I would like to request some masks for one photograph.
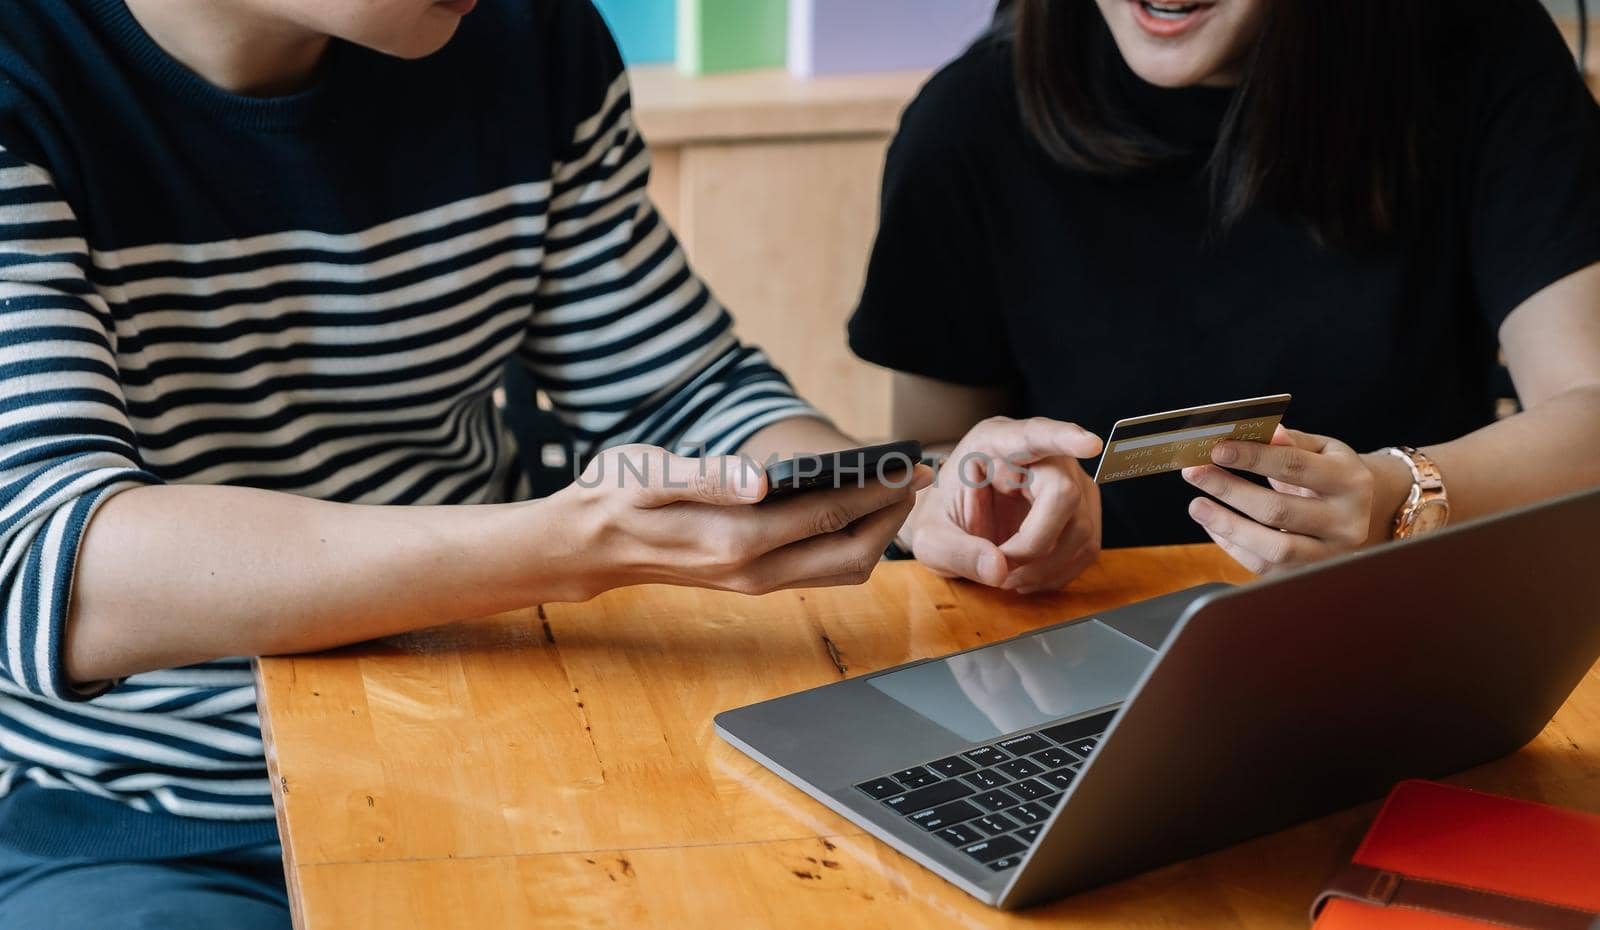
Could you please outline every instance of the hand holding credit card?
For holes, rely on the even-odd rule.
[[[1094,480],[1100,484],[1174,471],[1211,463],[1211,449],[1219,442],[1227,440],[1269,443],[1292,398],[1287,393],[1188,408],[1120,420],[1112,428]]]

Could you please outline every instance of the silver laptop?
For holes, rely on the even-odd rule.
[[[1452,773],[1510,753],[1536,737],[1600,654],[1600,490],[1593,490],[1237,588],[1206,586],[1051,626],[993,645],[899,667],[722,713],[715,724],[725,739],[815,799],[985,903],[1011,909],[1088,888],[1381,796],[1396,780]]]

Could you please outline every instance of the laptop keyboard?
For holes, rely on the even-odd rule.
[[[1017,866],[1104,732],[1117,711],[1108,712],[1018,735],[856,784],[858,790],[995,871],[1002,872]]]

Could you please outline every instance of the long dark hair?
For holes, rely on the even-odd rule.
[[[1434,157],[1435,80],[1445,69],[1435,0],[1265,0],[1264,21],[1241,63],[1241,78],[1209,162],[1216,227],[1224,231],[1253,207],[1265,207],[1306,225],[1323,243],[1355,251],[1376,246],[1405,231],[1411,219],[1427,206],[1430,159]],[[1108,65],[1120,53],[1094,0],[1000,0],[995,31],[1013,36],[1017,96],[1029,135],[1056,161],[1080,170],[1125,175],[1172,157],[1168,145],[1134,124],[1116,99]]]

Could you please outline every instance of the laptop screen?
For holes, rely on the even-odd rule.
[[[1091,619],[869,678],[868,683],[916,713],[974,743],[1121,703],[1130,693],[1156,651],[1096,620]]]

